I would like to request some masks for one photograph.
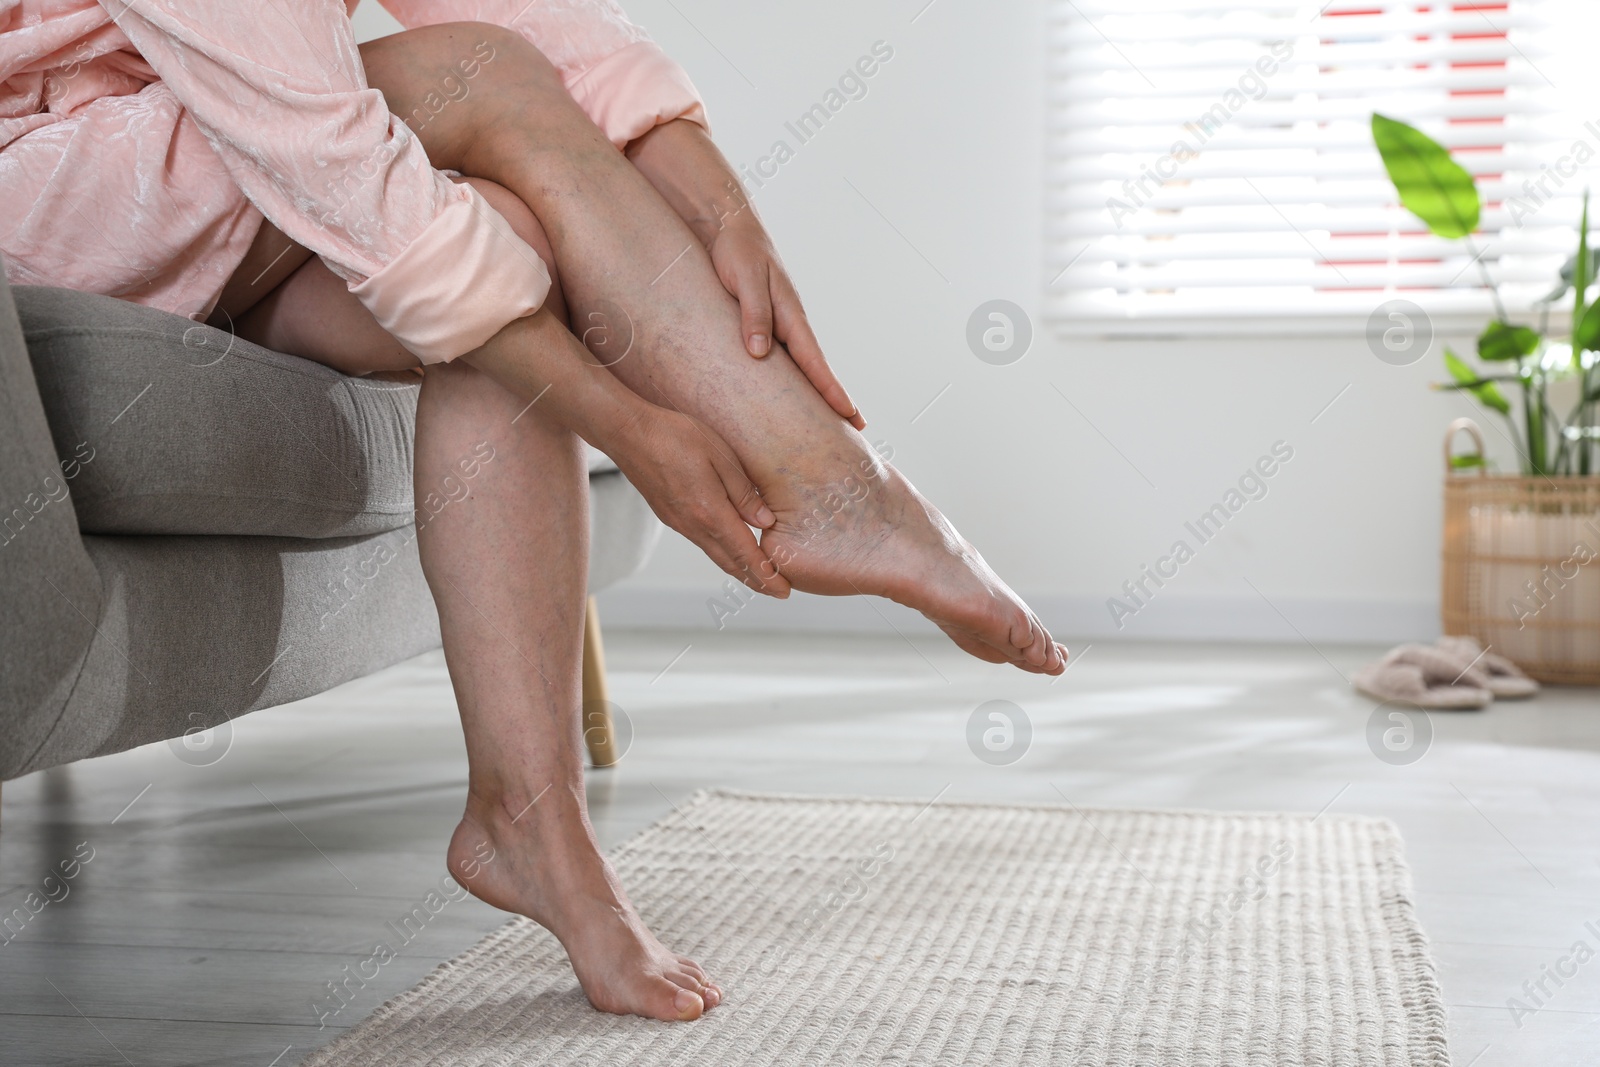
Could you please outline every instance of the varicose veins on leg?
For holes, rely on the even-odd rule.
[[[719,436],[754,482],[777,521],[763,532],[761,546],[793,587],[824,594],[868,593],[888,597],[928,614],[960,647],[983,659],[1054,674],[1064,669],[1065,651],[945,518],[825,404],[778,345],[766,360],[751,360],[743,349],[738,310],[688,226],[575,105],[546,59],[514,33],[476,24],[448,24],[372,42],[362,48],[370,83],[384,91],[393,110],[407,114],[435,74],[470,39],[498,32],[494,47],[517,52],[517,61],[487,70],[461,108],[447,109],[420,134],[434,164],[496,181],[530,206],[547,232],[574,321],[619,307],[633,330],[632,351],[609,368],[640,397],[692,417]],[[514,347],[492,347],[466,358],[520,392],[543,386]],[[636,447],[634,456],[612,454],[632,478],[629,462],[650,462]],[[804,520],[821,512],[830,519],[809,529]],[[747,572],[742,577],[758,586],[766,571]],[[842,497],[853,506],[832,507]]]
[[[575,435],[555,417],[565,404],[531,404],[462,360],[428,368],[419,398],[415,450],[416,499],[447,493],[453,501],[421,527],[418,538],[423,567],[439,611],[446,657],[460,712],[469,760],[469,801],[446,854],[450,872],[473,894],[495,906],[528,916],[551,930],[564,944],[585,993],[598,1009],[668,1020],[692,1019],[719,1002],[722,994],[696,962],[668,951],[643,924],[597,846],[584,803],[580,733],[579,671],[587,552],[587,474]],[[331,272],[312,259],[266,299],[235,311],[241,335],[354,373],[398,369],[412,363]],[[562,298],[557,287],[543,312],[502,333],[501,343],[521,345],[529,366],[579,372],[561,396],[604,410],[582,386],[619,391],[622,406],[641,403],[613,379],[582,364],[573,338],[555,317]],[[505,193],[479,185],[531,245],[543,245],[531,216],[520,219]],[[261,268],[249,261],[236,273],[247,283]],[[276,256],[269,233],[260,246]]]
[[[450,843],[447,862],[454,877],[481,900],[540,922],[561,940],[590,1002],[603,1010],[671,1020],[696,1018],[722,994],[695,962],[670,952],[646,929],[597,846],[585,805],[580,720],[579,672],[588,552],[587,475],[578,439],[481,372],[458,362],[428,369],[419,402],[416,481],[419,500],[458,473],[460,457],[492,455],[469,485],[469,497],[438,512],[418,534],[423,566],[438,605],[448,664],[463,722],[470,764],[467,809]],[[556,558],[563,566],[538,565]]]

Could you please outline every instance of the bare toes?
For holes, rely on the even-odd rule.
[[[705,1010],[713,1009],[721,1000],[720,990],[706,982],[692,975],[670,972],[665,976],[678,985],[697,994],[703,1000]]]
[[[1025,612],[1021,612],[1019,617],[1014,619],[1008,628],[1008,636],[1013,647],[1019,650],[1028,650],[1037,643],[1039,631],[1031,617]]]
[[[962,650],[975,657],[991,663],[1010,663],[1015,661],[1016,656],[1008,653],[969,633],[951,628],[946,628],[944,632]]]
[[[1025,613],[1027,631],[1013,630],[1013,644],[1022,651],[1021,658],[1034,667],[1047,668],[1051,656],[1053,644],[1043,625],[1030,613]]]
[[[662,1017],[667,1018],[674,1018],[681,1021],[691,1021],[699,1018],[705,1010],[705,1002],[699,993],[668,981],[663,983],[672,988],[672,1014]]]
[[[1055,644],[1047,630],[1036,619],[1034,623],[1038,638],[1037,642],[1038,662],[1041,667],[1047,668],[1051,667],[1055,652]]]
[[[699,1018],[705,1009],[705,999],[692,988],[685,975],[680,982],[671,975],[659,975],[647,979],[648,986],[636,1003],[615,1006],[595,1002],[596,1007],[615,1014],[635,1014],[666,1021],[691,1021]]]
[[[722,992],[719,987],[709,981],[702,967],[695,961],[686,957],[676,956],[682,973],[668,973],[668,977],[675,982],[698,993],[703,999],[706,1009],[713,1008],[719,1004],[722,998]]]

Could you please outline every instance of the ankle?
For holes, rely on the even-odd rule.
[[[530,778],[510,781],[500,779],[470,783],[463,820],[480,826],[486,833],[505,833],[515,830],[533,830],[546,825],[568,821],[576,817],[586,819],[582,782],[570,783],[557,779]]]

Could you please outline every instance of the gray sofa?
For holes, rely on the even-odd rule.
[[[318,364],[264,349],[192,321],[115,299],[49,288],[7,288],[0,281],[0,779],[185,734],[248,712],[300,699],[439,646],[438,621],[417,559],[411,467],[417,385],[347,377]],[[591,593],[631,573],[647,559],[662,529],[644,501],[609,462],[595,453],[591,463]],[[593,625],[585,710],[597,699],[598,632]],[[604,731],[590,730],[591,750],[603,764]],[[442,487],[440,501],[460,488]]]

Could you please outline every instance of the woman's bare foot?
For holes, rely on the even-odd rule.
[[[644,925],[625,894],[612,867],[599,852],[579,794],[556,785],[535,801],[488,803],[473,795],[450,843],[447,860],[451,874],[465,888],[487,904],[528,917],[551,931],[564,946],[582,988],[593,1007],[603,1011],[671,1021],[692,1021],[720,1002],[722,993],[696,962],[667,950]]]
[[[961,649],[988,662],[1010,663],[1034,673],[1059,674],[1066,670],[1067,649],[1054,641],[1037,617],[931,503],[921,496],[901,474],[873,453],[853,430],[839,424],[846,438],[819,460],[815,452],[803,461],[807,474],[791,468],[763,487],[763,498],[778,520],[761,538],[762,546],[794,589],[825,595],[880,595],[921,612],[940,627]]]

